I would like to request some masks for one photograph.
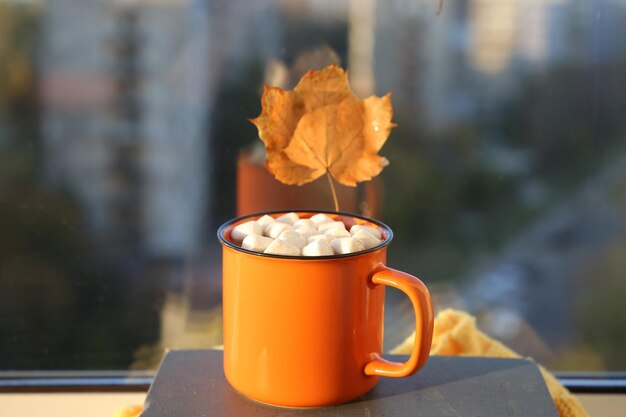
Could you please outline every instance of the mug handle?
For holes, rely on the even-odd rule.
[[[366,365],[364,371],[366,375],[392,377],[399,378],[411,375],[421,368],[427,361],[430,351],[432,339],[434,320],[432,303],[429,291],[421,280],[414,276],[388,267],[380,263],[376,268],[370,279],[373,284],[390,286],[400,290],[406,294],[412,302],[416,319],[415,340],[410,358],[404,363],[389,361],[374,353],[374,359]]]

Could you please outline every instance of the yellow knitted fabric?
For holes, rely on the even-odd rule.
[[[521,356],[499,342],[489,337],[476,327],[475,318],[464,312],[448,309],[438,314],[435,320],[433,339],[431,350],[431,355],[474,356],[516,358]],[[580,402],[564,387],[558,381],[555,377],[544,368],[540,366],[542,374],[559,413],[560,417],[589,417]],[[413,333],[401,344],[392,350],[391,354],[411,354],[415,334]]]
[[[134,406],[129,406],[125,407],[117,412],[114,417],[138,417],[143,410],[143,407],[136,405],[132,405]]]

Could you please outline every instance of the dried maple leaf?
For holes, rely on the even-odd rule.
[[[390,93],[383,97],[373,96],[360,101],[350,89],[346,72],[334,64],[320,71],[308,71],[292,91],[286,91],[276,87],[265,86],[262,102],[262,111],[259,117],[250,121],[258,128],[259,136],[265,145],[267,154],[267,168],[277,179],[286,184],[306,184],[325,174],[332,176],[341,184],[355,186],[357,182],[368,180],[379,174],[389,161],[377,154],[385,142],[395,124],[391,122],[393,112]]]

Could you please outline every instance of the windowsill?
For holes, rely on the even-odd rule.
[[[114,417],[118,411],[127,406],[144,404],[146,392],[126,393],[75,393],[8,393],[0,394],[0,409],[6,416],[35,417],[82,417],[86,416],[95,417]]]
[[[87,414],[93,417],[114,417],[118,411],[127,406],[143,404],[146,393],[154,376],[155,371],[93,371],[71,372],[0,372],[0,410],[23,417],[38,417],[44,414],[48,417],[82,417]],[[626,409],[626,374],[622,372],[618,373],[569,373],[557,373],[561,382],[578,396],[589,413],[595,417],[604,417],[615,416],[615,410]]]
[[[48,417],[83,417],[87,415],[94,417],[114,417],[117,412],[126,406],[143,404],[145,397],[145,392],[124,393],[120,392],[112,393],[75,393],[0,393],[0,409],[9,416],[32,417],[40,417],[44,415]],[[592,394],[582,394],[577,396],[591,416],[598,417],[616,417],[616,410],[622,410],[626,408],[626,394],[614,395]]]

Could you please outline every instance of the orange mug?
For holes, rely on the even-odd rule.
[[[311,211],[297,213],[303,219],[321,212],[348,225],[361,224],[375,227],[382,231],[383,239],[380,245],[364,251],[341,255],[314,257],[293,257],[252,252],[234,244],[230,234],[235,225],[269,214],[274,217],[285,212],[260,213],[231,220],[219,228],[218,237],[223,247],[223,308],[224,370],[227,380],[237,391],[254,400],[273,405],[292,407],[315,407],[343,403],[359,397],[374,387],[380,377],[403,377],[413,374],[425,364],[430,350],[433,328],[433,311],[430,295],[425,285],[417,277],[386,267],[386,248],[393,238],[392,229],[378,221],[346,213]],[[392,286],[404,292],[411,299],[416,317],[416,338],[410,358],[402,364],[382,359],[385,286]]]

